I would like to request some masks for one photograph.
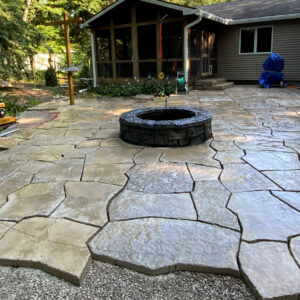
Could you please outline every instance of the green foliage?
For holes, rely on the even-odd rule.
[[[45,73],[45,82],[46,86],[57,86],[58,83],[56,73],[54,69],[55,68],[50,67],[50,69],[49,67]]]
[[[140,94],[146,94],[158,96],[162,96],[174,93],[176,88],[175,83],[168,81],[148,80],[143,82],[133,82],[127,81],[120,83],[115,83],[101,82],[97,87],[90,90],[90,91],[100,95],[106,96],[117,97],[131,97]]]
[[[40,101],[36,99],[31,99],[25,104],[27,105],[21,105],[17,103],[17,100],[13,101],[4,101],[0,99],[1,104],[2,103],[5,103],[6,108],[5,106],[6,114],[9,116],[17,116],[24,111],[26,111],[28,108],[33,107],[41,103],[40,102]]]
[[[80,73],[80,78],[90,78],[91,76],[90,67],[88,65],[84,65]]]

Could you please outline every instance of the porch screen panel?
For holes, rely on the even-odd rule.
[[[149,25],[145,26],[138,26],[138,47],[139,59],[156,59],[156,25]]]
[[[111,46],[110,31],[108,30],[104,30],[102,31],[98,31],[96,32],[97,50],[97,55],[98,61],[110,61],[111,59]]]
[[[116,55],[116,59],[119,60],[131,60],[132,56],[132,45],[131,32],[131,28],[129,27],[125,27],[127,28],[116,28],[115,31],[115,39]]]
[[[98,77],[101,78],[107,78],[112,77],[112,64],[110,63],[98,63],[98,69],[97,67],[98,73]]]
[[[117,77],[133,77],[133,64],[131,63],[117,63],[116,65],[117,73]]]
[[[171,22],[169,23],[165,23],[162,25],[163,47],[163,58],[166,59],[182,58],[183,56],[183,37],[182,39],[183,30],[182,23],[180,22]]]
[[[157,63],[155,62],[140,62],[139,65],[139,73],[140,77],[144,78],[149,77],[157,78]]]

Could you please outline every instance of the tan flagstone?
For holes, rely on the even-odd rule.
[[[43,132],[43,130],[32,128],[21,128],[10,136],[12,138],[30,139],[37,134]]]
[[[209,141],[200,145],[187,147],[175,148],[169,148],[164,151],[160,161],[169,162],[183,162],[199,164],[218,167],[220,166],[219,162],[213,159],[214,153],[216,152],[209,147]]]
[[[82,177],[82,181],[96,181],[104,183],[123,186],[127,181],[127,178],[125,174],[130,168],[132,168],[133,164],[90,164],[86,163],[84,167],[83,175]]]
[[[288,170],[284,171],[267,171],[263,172],[266,176],[275,182],[281,187],[285,190],[290,191],[300,191],[300,170]]]
[[[247,150],[246,155],[243,159],[253,166],[259,170],[285,170],[300,169],[300,164],[299,159],[297,153],[290,153],[270,151],[255,151]]]
[[[69,151],[63,154],[63,158],[68,159],[85,159],[87,153],[91,153],[94,152],[100,148],[98,147],[92,147],[88,148],[76,148]]]
[[[115,138],[119,137],[119,129],[105,129],[101,130],[97,130],[92,136],[92,138],[97,139]]]
[[[28,160],[20,166],[16,172],[16,174],[34,174],[38,172],[43,169],[47,168],[53,165],[53,163],[46,162],[42,161]]]
[[[67,129],[65,128],[51,128],[53,129],[44,130],[37,134],[38,135],[40,134],[52,137],[65,136],[65,135],[67,131]]]
[[[281,200],[287,204],[291,206],[299,211],[300,211],[300,193],[294,192],[276,191],[272,191],[272,195],[273,194]]]
[[[44,146],[53,145],[74,145],[78,143],[83,140],[84,140],[84,137],[76,136],[78,137],[72,136],[73,137],[59,136],[51,136],[42,134],[38,134],[32,139],[25,141],[27,142],[22,143],[22,145]]]
[[[160,158],[164,149],[160,148],[151,148],[145,147],[142,151],[136,154],[133,159],[136,164],[140,164],[149,163],[159,162],[159,158]]]
[[[28,147],[23,146],[25,149],[19,153],[15,155],[14,154],[14,159],[19,160],[36,160],[50,162],[55,162],[61,158],[64,153],[74,148],[74,146],[72,145],[51,145],[47,146],[26,146]],[[13,149],[16,148],[15,146]]]
[[[142,147],[128,143],[124,141],[119,138],[107,138],[101,143],[101,147],[116,147],[133,148],[142,148]]]
[[[19,144],[19,139],[15,138],[4,137],[0,138],[0,150],[4,150],[9,149]]]
[[[218,160],[222,163],[222,165],[226,164],[237,163],[244,163],[244,162],[241,158],[245,155],[243,151],[241,150],[235,150],[233,151],[218,151],[215,156],[214,158]]]
[[[261,299],[288,299],[289,296],[292,299],[297,299],[297,295],[300,295],[300,270],[290,254],[287,243],[268,242],[250,243],[242,242],[239,257],[244,278],[255,287],[254,291],[257,297]]]
[[[100,145],[102,141],[101,139],[89,139],[91,140],[86,140],[80,141],[77,145],[76,143],[76,148],[83,148],[96,147],[100,146]]]
[[[0,241],[1,239],[5,234],[15,223],[11,222],[0,221]],[[0,242],[1,244],[1,240]]]
[[[134,162],[133,161],[133,156],[141,150],[140,148],[132,148],[112,147],[101,147],[100,149],[95,152],[91,153],[87,155],[86,163],[89,164],[118,164],[122,163],[126,164]]]
[[[68,129],[65,135],[65,137],[83,137],[87,138],[91,137],[96,130],[97,129],[93,128],[91,129]]]
[[[64,188],[62,182],[49,182],[45,183],[30,184],[9,195],[8,198],[8,202],[0,208],[0,219],[3,220],[17,221],[21,220],[26,217],[39,216],[49,216],[58,205],[64,200],[65,196]]]
[[[237,264],[236,257],[239,245],[239,233],[234,231],[207,224],[193,221],[181,220],[174,220],[158,218],[147,218],[118,222],[109,222],[89,243],[90,248],[94,258],[115,263],[148,274],[155,275],[169,272],[177,270],[185,270],[202,271],[224,274],[239,275],[239,270]]]
[[[82,159],[71,159],[65,158],[58,161],[54,164],[48,168],[41,171],[34,175],[33,182],[35,183],[40,182],[63,181],[67,180],[80,181],[84,160]]]
[[[86,244],[89,239],[97,230],[97,228],[73,222],[68,220],[45,218],[33,218],[24,220],[9,230],[6,234],[0,241],[0,264],[9,266],[32,267],[38,268],[52,274],[63,278],[75,284],[81,284],[87,268],[91,261],[91,256]]]
[[[0,183],[0,207],[4,205],[6,203],[8,195],[27,185],[31,182],[32,178],[32,174],[15,174],[9,178],[4,180]]]
[[[0,159],[0,182],[6,179],[17,171],[24,163],[25,162],[15,161],[5,160],[1,161]],[[1,151],[0,154],[1,156]]]
[[[220,168],[204,166],[200,165],[192,164],[188,164],[188,167],[194,181],[208,181],[212,180],[213,181],[217,181],[220,174],[222,170]]]
[[[79,130],[86,129],[96,129],[100,128],[101,122],[84,122],[78,121],[80,122],[71,123],[71,124],[69,128],[72,129],[81,129]]]
[[[174,194],[147,194],[138,192],[134,192],[126,189],[115,198],[110,205],[109,209],[110,221],[131,219],[147,217],[157,217],[181,219],[197,220],[196,212],[191,197],[188,193]]]
[[[243,240],[251,241],[260,240],[287,241],[288,237],[299,234],[300,232],[300,213],[290,207],[276,198],[266,191],[255,192],[233,193],[230,199],[228,207],[238,215],[243,228],[243,234],[242,236]]]
[[[229,210],[226,207],[228,201],[231,194],[221,185],[219,181],[215,181],[206,181],[196,182],[195,188],[192,194],[193,198],[197,211],[198,216],[198,220],[210,223],[215,224],[236,230],[240,231],[240,227],[238,223],[237,217]]]
[[[129,179],[127,186],[128,189],[138,192],[153,193],[151,194],[178,193],[191,192],[193,188],[193,181],[187,168],[185,164],[175,163],[150,163],[136,166],[127,172]]]
[[[116,195],[121,188],[121,187],[114,185],[105,184],[96,182],[68,182],[65,184],[66,194],[66,198],[64,201],[52,215],[52,217],[65,218],[71,219],[80,222],[97,226],[102,226],[108,222],[107,213],[107,205],[112,197]]]
[[[229,164],[225,166],[220,178],[225,187],[226,187],[232,192],[240,192],[260,190],[280,190],[280,188],[273,183],[260,173],[250,166],[246,164]]]

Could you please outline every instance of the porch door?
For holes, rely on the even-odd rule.
[[[209,72],[210,59],[209,42],[209,32],[202,30],[201,45],[201,57],[202,55],[201,61],[202,73],[202,77],[207,77],[210,75]]]

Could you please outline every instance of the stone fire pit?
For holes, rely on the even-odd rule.
[[[212,116],[210,112],[196,108],[183,106],[170,106],[166,108],[164,107],[146,108],[133,110],[122,114],[119,119],[120,123],[120,137],[125,141],[134,144],[148,146],[163,146],[168,147],[173,146],[175,147],[193,145],[202,143],[212,136],[211,125]]]

